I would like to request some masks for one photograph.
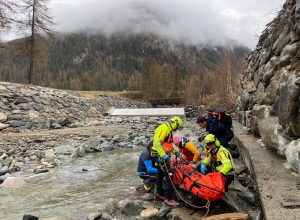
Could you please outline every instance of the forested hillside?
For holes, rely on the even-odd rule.
[[[225,56],[229,57],[233,67],[231,72],[239,72],[243,61],[249,50],[245,47],[232,44],[227,47],[200,45],[191,45],[160,38],[154,35],[114,35],[109,37],[99,34],[89,34],[81,32],[80,33],[64,34],[57,34],[51,37],[45,38],[39,38],[36,54],[33,78],[33,84],[63,89],[90,90],[141,90],[151,82],[150,78],[155,76],[155,71],[157,76],[153,80],[157,83],[163,81],[165,87],[169,85],[174,88],[174,83],[177,82],[176,90],[185,87],[187,76],[200,76],[216,70]],[[0,51],[0,80],[21,83],[26,83],[27,79],[26,75],[28,71],[29,62],[26,57],[26,50],[23,45],[26,39],[20,39],[6,43]]]

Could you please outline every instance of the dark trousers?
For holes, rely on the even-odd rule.
[[[223,136],[218,138],[222,146],[226,148],[227,149],[229,149],[230,145],[229,147],[229,142],[231,141],[233,137],[233,132],[231,131],[227,131],[229,132],[226,132]]]
[[[156,174],[152,174],[147,173],[139,175],[139,177],[143,179],[143,183],[147,184],[151,184],[156,182]]]
[[[157,193],[160,195],[165,196],[165,197],[167,200],[171,200],[173,195],[174,190],[170,179],[171,177],[168,176],[168,172],[167,172],[165,167],[157,166],[158,170],[156,182]],[[165,186],[163,189],[163,181]],[[163,163],[164,163],[164,161],[160,162]]]

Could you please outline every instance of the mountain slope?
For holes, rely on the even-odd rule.
[[[41,51],[46,50],[46,55],[43,53],[37,57],[37,61],[42,60],[42,62],[36,62],[35,73],[33,79],[34,84],[66,89],[120,90],[125,89],[138,89],[136,88],[130,88],[129,82],[143,75],[145,62],[150,59],[154,60],[158,65],[167,65],[171,68],[179,68],[179,78],[182,79],[188,74],[200,74],[209,71],[214,70],[224,55],[230,53],[237,69],[240,69],[245,55],[250,51],[245,47],[237,45],[232,45],[228,47],[203,45],[190,45],[166,39],[162,39],[154,35],[126,35],[118,34],[107,37],[101,34],[73,33],[71,34],[57,34],[55,38],[50,38],[45,41],[42,41],[38,47]],[[0,76],[0,80],[16,82],[26,82],[27,61],[23,56],[17,56],[13,49],[6,51],[0,51],[3,65],[0,66],[0,71],[7,73]],[[16,43],[11,41],[10,46]]]

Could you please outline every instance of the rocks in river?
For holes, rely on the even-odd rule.
[[[19,188],[23,187],[27,185],[26,181],[21,177],[14,177],[8,176],[10,177],[7,177],[4,181],[0,186],[0,187],[5,188]]]
[[[105,205],[104,209],[104,213],[105,212],[112,214],[116,212],[116,211],[120,209],[119,201],[115,199],[111,198],[110,197]]]
[[[127,142],[122,142],[118,143],[118,146],[121,148],[132,148],[133,147],[131,143]]]
[[[37,220],[40,218],[38,217],[33,215],[27,214],[23,216],[23,220]]]
[[[128,216],[135,216],[140,214],[143,209],[143,205],[141,201],[135,200],[134,200],[127,199],[123,201],[121,207],[124,213]]]
[[[3,166],[0,170],[0,176],[3,175],[4,175],[9,172],[9,170],[8,166]]]
[[[93,219],[95,220],[115,220],[115,219],[111,214],[104,212],[102,213],[100,213],[102,214],[97,217]]]
[[[6,175],[1,175],[0,178],[0,183],[4,182],[9,176],[10,178],[10,174],[8,173],[4,174]]]
[[[45,155],[43,159],[44,162],[47,162],[53,164],[54,162],[55,156],[54,151],[53,149],[49,149],[45,151]]]
[[[108,151],[112,151],[114,148],[112,144],[106,141],[107,142],[103,142],[100,146],[100,150],[103,152]]]
[[[54,148],[55,152],[55,154],[60,155],[72,155],[74,152],[74,147],[70,145],[62,145],[58,146]]]
[[[85,154],[86,153],[95,153],[96,151],[96,149],[94,147],[90,146],[86,147],[84,149]]]
[[[34,168],[34,173],[37,174],[49,172],[49,169],[44,165],[42,166],[40,166],[35,169]]]
[[[78,220],[89,220],[88,214],[84,213],[85,214],[81,214]]]
[[[145,193],[145,194],[141,196],[141,200],[145,201],[149,201],[153,200],[154,196],[154,194],[152,193]]]
[[[166,216],[167,216],[167,215],[172,209],[170,206],[164,205],[159,209],[158,215],[157,213],[157,218],[162,219]]]
[[[140,213],[140,216],[144,218],[149,218],[154,217],[158,215],[158,209],[155,208],[151,206],[147,208]]]

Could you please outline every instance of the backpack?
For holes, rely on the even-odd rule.
[[[223,110],[219,109],[209,109],[208,112],[208,116],[210,116],[216,118],[219,123],[220,124],[224,125],[225,128],[229,128],[229,130],[232,126],[232,118],[230,114]]]

